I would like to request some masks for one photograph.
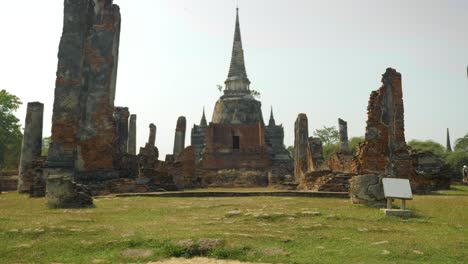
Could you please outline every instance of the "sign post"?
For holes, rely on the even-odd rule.
[[[384,195],[387,200],[387,208],[383,209],[384,213],[388,216],[393,216],[408,217],[412,215],[411,211],[406,210],[406,200],[413,200],[409,179],[385,178],[384,177],[383,182]],[[393,199],[401,199],[401,204],[400,209],[392,209],[392,203]]]

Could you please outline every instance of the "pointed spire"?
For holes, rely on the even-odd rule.
[[[269,122],[269,126],[273,126],[277,125],[275,123],[275,121],[273,113],[273,109],[271,105],[270,117]]]
[[[236,8],[236,20],[234,37],[232,53],[230,66],[227,80],[225,82],[227,90],[242,90],[247,91],[250,83],[248,79],[245,67],[244,56],[244,52],[242,47],[242,43],[240,30],[239,15],[238,8]]]
[[[447,136],[446,141],[447,139],[446,144],[446,149],[448,152],[452,152],[451,142],[450,141],[449,128],[447,128]]]
[[[203,112],[200,124],[201,127],[205,127],[207,126],[207,122],[205,114],[205,109],[203,106]]]

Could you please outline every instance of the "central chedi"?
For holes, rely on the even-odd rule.
[[[253,98],[249,87],[250,82],[247,76],[244,59],[244,54],[242,44],[239,21],[238,10],[236,16],[236,21],[234,38],[232,54],[228,77],[225,82],[225,87],[224,94],[217,102],[213,114],[212,122],[216,124],[254,124],[263,123],[263,119],[261,109],[261,103]]]
[[[261,103],[254,98],[250,89],[250,81],[247,76],[239,22],[239,13],[237,8],[235,29],[231,61],[228,76],[225,82],[225,88],[222,95],[216,103],[211,122],[207,124],[204,111],[200,125],[193,126],[191,138],[197,166],[202,172],[200,176],[202,181],[209,184],[217,180],[224,181],[225,185],[234,182],[241,183],[234,185],[250,186],[270,184],[268,178],[278,178],[292,173],[293,162],[284,145],[284,130],[281,124],[277,126],[271,111],[269,123],[266,127],[262,116]],[[221,184],[210,184],[218,186]]]

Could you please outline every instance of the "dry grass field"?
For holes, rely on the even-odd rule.
[[[181,263],[219,263],[215,259],[268,263],[468,263],[468,187],[455,186],[450,190],[424,196],[417,196],[407,206],[416,213],[416,217],[408,219],[386,218],[379,210],[350,204],[349,199],[290,197],[177,198],[147,197],[107,198],[95,199],[95,209],[48,209],[45,205],[45,199],[32,199],[16,193],[0,194],[0,263],[176,263],[180,261],[170,258],[195,258]]]

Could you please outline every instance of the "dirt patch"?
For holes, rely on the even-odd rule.
[[[254,263],[248,262],[242,262],[231,260],[221,260],[205,258],[193,258],[189,259],[177,258],[171,258],[171,259],[155,262],[150,262],[146,264],[254,264]],[[256,264],[268,264],[266,263],[255,263]]]
[[[144,258],[152,256],[153,252],[151,250],[145,249],[127,249],[122,251],[122,256],[129,258]]]

